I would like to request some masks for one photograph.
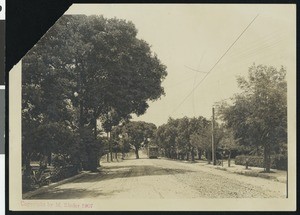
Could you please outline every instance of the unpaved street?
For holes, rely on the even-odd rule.
[[[52,189],[45,193],[31,197],[34,199],[69,199],[90,198],[105,199],[114,198],[112,199],[122,198],[126,199],[155,198],[175,199],[182,198],[285,198],[286,184],[261,178],[243,176],[210,168],[206,164],[196,163],[188,163],[163,159],[149,159],[143,154],[139,160],[132,158],[120,162],[106,163],[102,163],[102,170],[98,173],[90,173],[74,181],[59,186]]]

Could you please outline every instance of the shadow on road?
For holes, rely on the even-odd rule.
[[[168,175],[183,174],[187,173],[188,172],[194,172],[190,170],[181,169],[169,168],[163,168],[150,165],[131,165],[127,166],[115,166],[103,167],[103,169],[98,173],[91,173],[84,176],[84,177],[77,180],[71,183],[75,183],[94,182],[108,180],[119,178],[139,177],[146,176]]]
[[[99,172],[87,173],[83,176],[73,181],[61,186],[52,189],[45,193],[40,194],[33,196],[28,199],[72,199],[95,198],[103,197],[109,198],[119,192],[121,191],[117,189],[114,190],[114,183],[123,183],[126,178],[131,178],[138,177],[172,175],[184,174],[193,171],[181,168],[172,168],[168,166],[163,166],[157,163],[158,159],[154,159],[150,164],[146,163],[151,160],[146,156],[141,156],[140,159],[137,159],[133,156],[128,156],[125,160],[125,162],[115,163],[101,163],[103,164]],[[105,189],[101,184],[105,181],[112,186],[110,189]],[[142,162],[135,162],[140,160]],[[130,162],[126,162],[127,159]],[[120,179],[116,181],[114,179]],[[123,190],[124,193],[124,187]]]

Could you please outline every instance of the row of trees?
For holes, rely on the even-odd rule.
[[[158,128],[155,137],[155,141],[160,147],[164,156],[176,159],[188,159],[194,160],[196,151],[200,160],[203,153],[209,161],[212,159],[212,132],[214,132],[214,139],[216,150],[229,157],[229,163],[232,149],[239,154],[245,154],[263,156],[265,171],[270,172],[271,162],[271,156],[279,155],[284,157],[285,162],[287,157],[287,84],[285,79],[286,71],[284,67],[279,69],[262,65],[256,66],[254,63],[249,69],[248,77],[238,77],[237,81],[241,91],[232,98],[233,103],[221,102],[217,108],[217,115],[219,124],[215,122],[214,131],[212,131],[212,121],[208,120],[203,117],[193,118],[189,118],[185,117],[180,119],[169,118],[168,122]]]
[[[233,99],[233,104],[224,103],[220,105],[219,113],[220,117],[225,123],[226,127],[230,128],[233,132],[234,137],[242,146],[246,146],[251,154],[255,154],[264,157],[264,166],[266,171],[269,172],[271,164],[271,156],[277,154],[287,156],[287,92],[286,71],[284,67],[277,69],[271,66],[259,65],[257,66],[254,64],[249,68],[248,77],[237,77],[238,84],[242,92],[236,95]]]
[[[30,163],[33,158],[39,157],[41,161],[49,160],[52,153],[61,156],[68,163],[87,170],[96,170],[99,165],[99,159],[103,151],[104,142],[97,121],[100,121],[105,132],[110,133],[113,127],[118,125],[122,122],[128,121],[133,113],[139,115],[143,114],[148,107],[147,101],[154,101],[164,94],[164,90],[161,84],[167,73],[165,67],[151,50],[147,42],[137,38],[137,30],[132,22],[116,19],[107,19],[101,16],[68,15],[62,17],[26,55],[23,60],[22,71],[22,162],[26,174],[30,172]]]
[[[163,154],[167,157],[174,159],[182,159],[190,160],[194,161],[197,153],[198,155],[198,159],[202,159],[202,154],[210,162],[212,158],[212,146],[211,142],[212,134],[212,122],[201,116],[197,118],[190,118],[186,117],[179,119],[169,118],[168,122],[162,126],[158,127],[155,138],[155,142],[159,144]],[[222,126],[216,123],[214,131],[216,148],[219,148],[226,152],[227,156],[236,147],[234,138],[233,140],[231,131],[226,129]]]

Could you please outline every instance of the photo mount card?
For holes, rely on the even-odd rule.
[[[292,4],[273,5],[255,4],[156,4],[74,4],[69,9],[9,73],[9,210],[16,211],[292,211],[296,210],[296,7]],[[238,83],[245,88],[249,84],[270,89],[259,94],[268,93],[266,98],[277,93],[278,87],[285,87],[287,102],[281,103],[286,106],[286,127],[281,130],[286,136],[274,137],[278,144],[269,150],[274,154],[287,150],[287,172],[271,169],[271,173],[264,173],[264,168],[254,166],[246,155],[245,164],[227,164],[230,144],[226,144],[230,136],[220,108],[232,107],[240,101],[234,94],[243,94],[244,98],[254,98],[239,88]],[[268,143],[253,144],[255,137],[233,131],[235,135],[231,142],[256,148],[261,157]],[[267,116],[275,123],[281,123],[280,116],[271,115],[273,109],[263,112],[257,101],[253,103],[251,114],[257,114],[252,124],[256,125]],[[255,76],[267,73],[277,85],[254,83]],[[177,128],[173,141],[167,142],[169,136],[160,136],[159,132]],[[143,139],[135,142],[134,135],[142,127]],[[203,127],[190,134],[193,120]],[[106,124],[117,118],[117,123],[107,129]],[[200,154],[206,161],[195,159],[196,152]],[[171,154],[168,143],[177,148]],[[75,174],[69,172],[75,164],[77,169]],[[223,141],[217,139],[222,128]],[[241,154],[250,151],[234,148]],[[58,171],[70,175],[58,177]],[[134,95],[149,96],[140,100]],[[159,159],[151,159],[150,151]],[[202,139],[207,145],[197,145]],[[157,156],[154,148],[150,144],[157,145]],[[116,133],[119,125],[123,132]],[[281,94],[276,95],[280,104]],[[126,101],[132,95],[133,102]],[[113,137],[119,145],[113,145]],[[92,164],[98,162],[95,170]],[[129,148],[124,152],[124,145]],[[274,106],[274,110],[282,110]]]

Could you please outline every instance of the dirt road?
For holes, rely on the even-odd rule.
[[[111,198],[115,199],[122,198],[126,199],[153,198],[177,199],[184,198],[285,198],[285,194],[286,184],[261,178],[243,176],[210,168],[204,164],[194,163],[187,163],[162,159],[149,159],[144,156],[137,160],[132,158],[120,162],[106,163],[102,163],[102,170],[98,173],[90,173],[74,181],[59,186],[52,189],[45,193],[34,196],[31,199],[73,199],[88,198],[107,199]]]

